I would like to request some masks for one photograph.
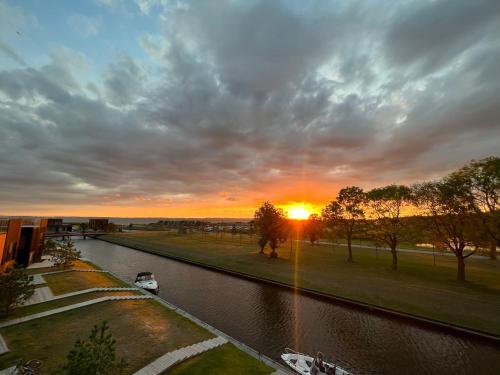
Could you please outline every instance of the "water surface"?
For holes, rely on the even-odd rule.
[[[500,346],[478,339],[450,334],[418,325],[334,303],[263,283],[243,279],[102,241],[88,239],[74,241],[84,256],[105,269],[111,270],[125,279],[133,280],[139,271],[153,271],[160,285],[160,296],[269,357],[279,361],[283,348],[290,347],[300,351],[311,353],[321,351],[344,367],[356,374],[483,374],[500,375]]]

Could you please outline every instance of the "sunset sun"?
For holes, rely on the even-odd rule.
[[[292,219],[301,220],[309,219],[308,218],[309,216],[312,212],[305,205],[301,204],[296,204],[298,205],[293,205],[288,208],[288,217]]]

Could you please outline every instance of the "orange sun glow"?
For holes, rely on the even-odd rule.
[[[288,217],[292,219],[300,220],[304,220],[309,218],[309,216],[312,212],[306,206],[301,204],[297,204],[297,205],[290,206],[287,211],[288,211]]]

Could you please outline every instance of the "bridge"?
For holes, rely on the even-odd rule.
[[[107,234],[104,232],[48,232],[45,234],[45,238],[57,238],[61,237],[63,241],[67,238],[76,237],[83,237],[85,240],[87,236],[88,237],[94,238],[100,235]]]

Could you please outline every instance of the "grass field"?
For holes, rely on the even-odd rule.
[[[121,281],[106,273],[96,272],[76,272],[70,271],[68,272],[45,275],[43,276],[47,284],[51,289],[54,295],[63,294],[78,291],[95,287],[121,287],[128,286]]]
[[[103,302],[0,329],[1,334],[7,343],[10,351],[0,356],[0,370],[16,364],[21,360],[39,359],[43,362],[42,374],[61,374],[69,351],[77,339],[87,339],[92,327],[106,320],[116,342],[117,358],[124,358],[127,362],[126,374],[133,373],[167,352],[215,337],[210,332],[155,301],[149,300],[127,300]],[[58,294],[100,286],[129,286],[107,273],[65,272],[57,274],[44,276],[49,287]],[[217,373],[231,373],[234,365],[250,374],[269,374],[271,369],[256,359],[230,345],[224,345],[225,349],[206,358],[209,362],[215,357]],[[45,302],[27,306],[15,308],[9,316],[0,321],[13,319],[105,296],[141,294],[134,291],[94,292]],[[91,263],[77,262],[73,268],[96,268]],[[55,271],[54,268],[29,269],[31,274]],[[195,361],[192,365],[195,371],[200,365]],[[205,370],[198,373],[212,373],[202,366]]]
[[[250,374],[255,375],[265,375],[270,374],[275,370],[240,351],[236,347],[231,344],[224,345],[189,359],[185,361],[164,373],[170,375],[203,375],[207,374],[230,375]]]
[[[122,296],[139,294],[138,292],[130,291],[125,291],[121,292],[97,292],[87,293],[70,297],[39,303],[32,305],[19,307],[15,309],[6,317],[0,319],[2,321],[19,318],[21,317],[35,314],[53,309],[78,303],[102,297],[114,295]]]
[[[159,254],[176,256],[214,266],[245,273],[360,301],[500,335],[499,315],[500,307],[500,262],[469,258],[466,267],[467,283],[456,282],[456,261],[454,257],[437,256],[435,266],[433,256],[429,254],[399,253],[399,271],[390,271],[390,253],[367,248],[353,248],[354,263],[346,263],[347,251],[345,247],[333,247],[329,245],[311,245],[296,241],[284,243],[279,250],[279,258],[273,260],[259,253],[255,237],[225,234],[222,238],[213,234],[192,233],[181,235],[171,232],[157,232],[156,231],[109,234],[105,239],[122,245],[136,247]]]
[[[43,362],[43,372],[49,374],[55,374],[60,373],[68,352],[78,338],[86,339],[92,327],[104,320],[109,322],[110,330],[117,343],[117,354],[118,358],[124,357],[128,363],[127,373],[131,373],[143,367],[153,360],[169,351],[214,337],[209,332],[175,313],[164,308],[156,302],[143,300],[133,301],[109,301],[54,315],[13,326],[7,327],[0,330],[1,334],[7,342],[11,352],[0,356],[0,368],[4,368],[13,363],[21,356],[26,359],[37,358]]]

